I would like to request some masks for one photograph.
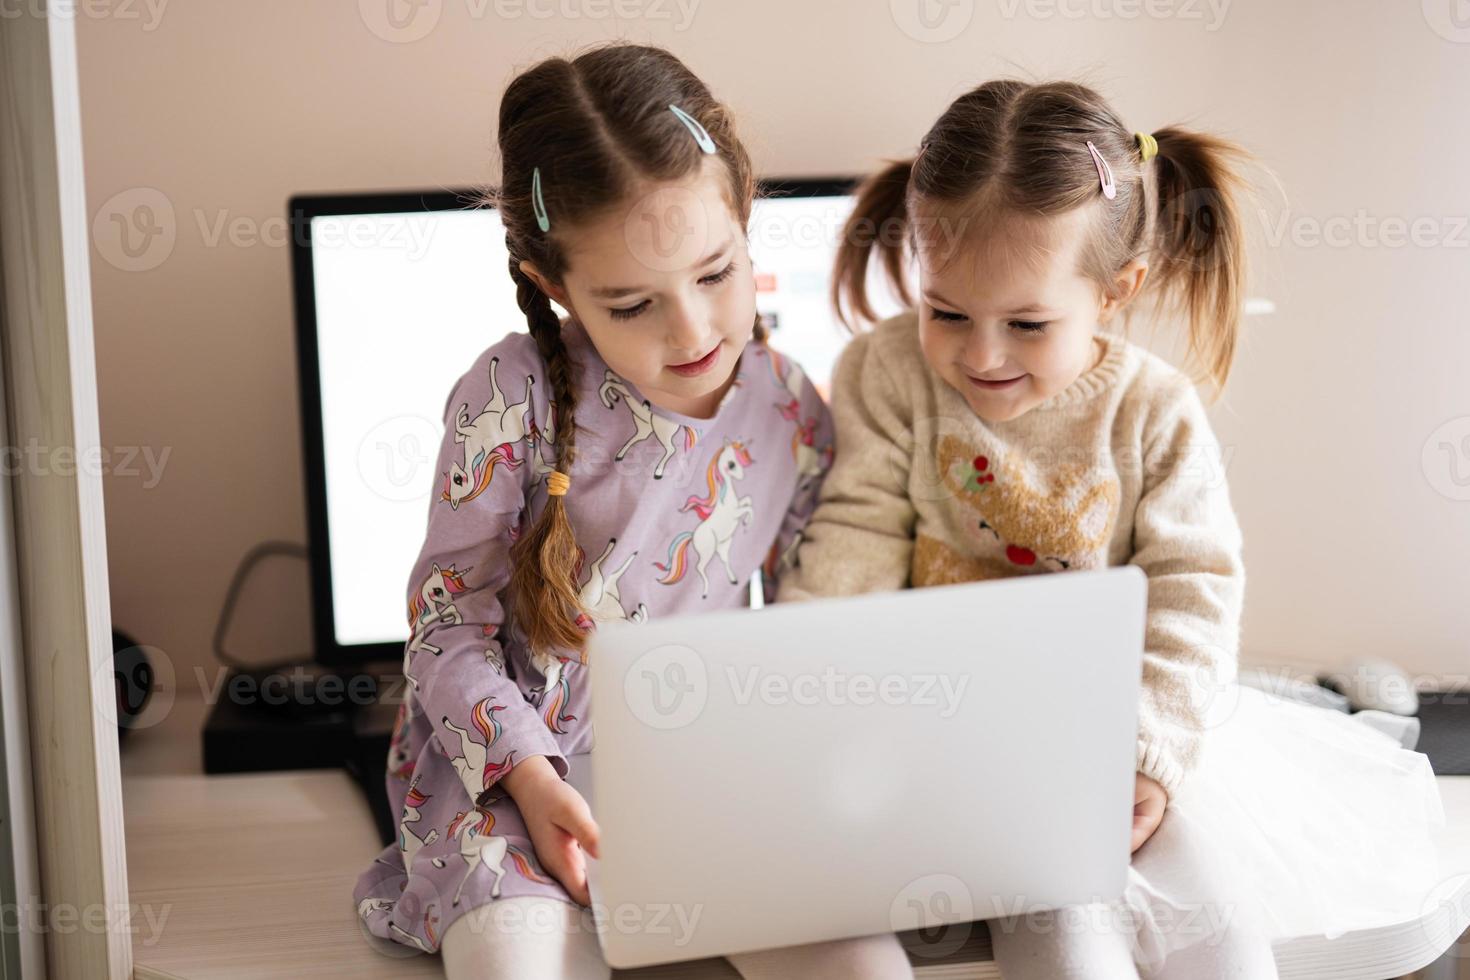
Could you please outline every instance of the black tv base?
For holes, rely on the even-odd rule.
[[[305,769],[345,768],[362,788],[384,846],[397,836],[386,795],[386,760],[397,708],[397,698],[385,697],[391,689],[376,685],[382,675],[336,672],[317,667],[307,668],[308,680],[304,685],[300,676],[281,678],[282,673],[260,674],[232,671],[206,721],[202,733],[204,773],[217,774]],[[344,685],[365,677],[372,685],[359,681],[352,697],[332,703],[305,691],[321,691],[324,677],[340,677]]]

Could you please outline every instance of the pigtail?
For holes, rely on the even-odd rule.
[[[1187,318],[1190,358],[1218,388],[1224,385],[1233,360],[1241,324],[1246,278],[1246,259],[1243,227],[1238,196],[1245,183],[1235,163],[1250,157],[1240,146],[1209,134],[1171,127],[1154,132],[1158,155],[1144,168],[1155,167],[1155,230],[1152,256],[1155,287],[1162,302],[1171,303]]]
[[[877,319],[867,291],[867,274],[871,257],[876,250],[888,280],[905,307],[913,304],[905,274],[905,247],[909,222],[907,196],[914,160],[894,161],[864,181],[857,191],[854,209],[844,228],[834,265],[831,297],[837,316],[851,330],[855,331],[861,321],[871,322]]]
[[[575,575],[579,560],[576,539],[561,495],[551,495],[537,521],[520,535],[511,550],[512,571],[509,585],[513,609],[525,611],[517,616],[533,653],[548,653],[565,649],[583,653],[587,634],[578,621],[584,616]],[[512,255],[509,267],[517,288],[517,300],[547,368],[554,419],[554,455],[558,472],[569,474],[576,452],[576,405],[575,366],[561,336],[561,323],[544,292],[519,268],[519,260]]]

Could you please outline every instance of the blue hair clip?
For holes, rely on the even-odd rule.
[[[535,167],[533,171],[532,191],[533,209],[541,232],[549,232],[550,224],[542,191],[541,178],[539,167]]]
[[[713,154],[717,152],[717,147],[706,130],[698,121],[675,105],[670,104],[669,108],[690,131],[703,151],[708,154]]]

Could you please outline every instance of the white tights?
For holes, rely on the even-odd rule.
[[[1006,980],[1139,980],[1274,980],[1278,976],[1272,951],[1250,889],[1232,875],[1228,856],[1209,846],[1185,810],[1170,806],[1155,833],[1133,856],[1125,891],[1120,901],[989,921],[995,960]]]
[[[533,980],[537,978],[565,978],[569,980],[608,980],[612,972],[603,957],[590,916],[578,907],[556,899],[523,897],[503,899],[472,909],[449,925],[440,949],[446,980]],[[906,955],[894,934],[880,935],[731,955],[727,958],[744,980],[780,980],[797,977],[813,980],[910,980],[913,974]]]

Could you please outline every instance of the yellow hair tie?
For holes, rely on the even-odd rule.
[[[559,471],[555,471],[548,475],[547,486],[547,491],[550,496],[561,496],[566,494],[570,485],[570,476]]]
[[[1141,132],[1134,132],[1136,142],[1140,149],[1143,162],[1146,162],[1158,154],[1158,145],[1156,140],[1153,135]]]

